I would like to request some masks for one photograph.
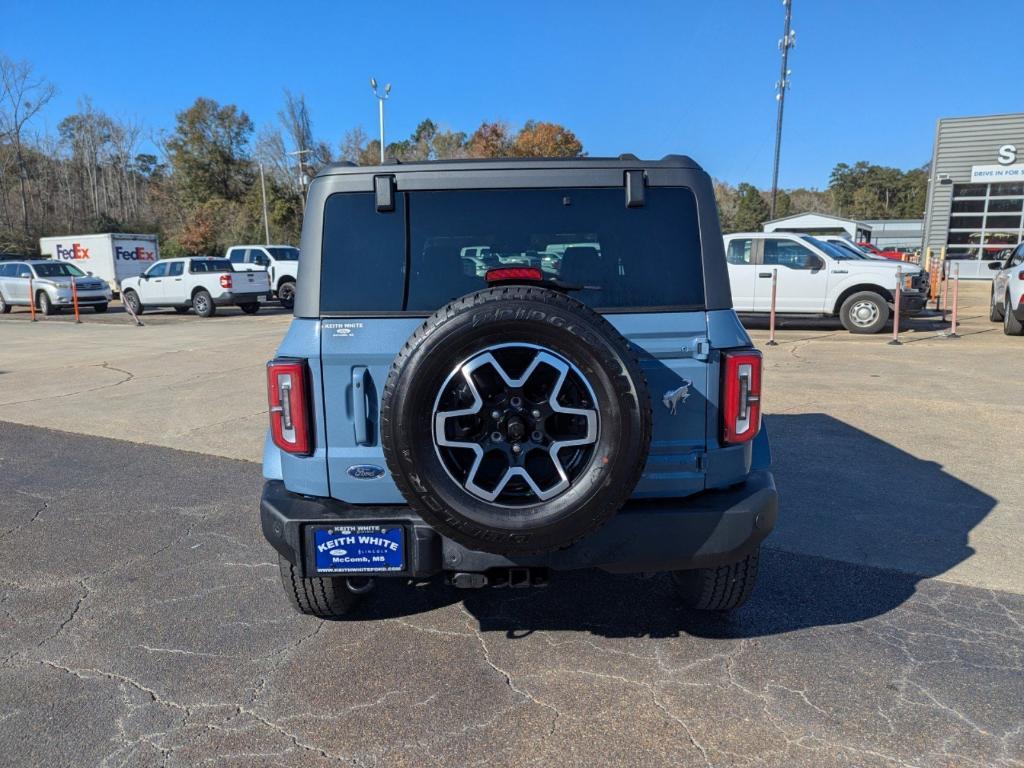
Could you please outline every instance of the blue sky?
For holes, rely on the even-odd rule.
[[[503,119],[516,126],[529,118],[559,121],[576,132],[591,155],[635,154],[655,158],[671,152],[691,154],[716,178],[769,185],[783,8],[781,0],[747,0],[469,3],[465,2],[241,2],[176,0],[172,3],[50,0],[47,4],[7,1],[0,26],[0,52],[30,61],[61,90],[43,118],[51,130],[87,94],[102,109],[117,116],[142,119],[149,130],[172,127],[175,114],[201,95],[240,105],[258,126],[275,120],[284,86],[306,94],[317,135],[335,145],[346,130],[358,124],[376,136],[376,106],[367,81],[371,75],[395,85],[387,110],[388,138],[405,137],[424,116],[453,129],[472,130],[484,119]],[[1010,0],[793,0],[797,47],[791,52],[792,88],[787,98],[780,182],[784,186],[826,186],[832,165],[861,159],[908,169],[929,161],[937,117],[1024,110],[1024,48],[1014,43]]]

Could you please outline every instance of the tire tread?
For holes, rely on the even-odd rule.
[[[1003,330],[1005,335],[1010,336],[1019,336],[1024,335],[1024,323],[1017,319],[1013,310],[1012,298],[1008,290],[1004,302],[1003,325]]]
[[[296,610],[303,614],[325,619],[338,619],[349,613],[358,600],[358,596],[348,591],[343,578],[304,578],[299,576],[294,565],[279,554],[279,565],[283,588],[289,601]]]
[[[672,576],[681,597],[688,607],[699,610],[718,611],[727,611],[740,607],[748,600],[754,588],[759,568],[759,550],[756,550],[737,562],[717,567],[696,569],[691,571],[674,572]]]

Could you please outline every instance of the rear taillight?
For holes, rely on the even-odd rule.
[[[762,357],[760,353],[752,349],[740,352],[727,352],[723,354],[722,419],[722,441],[726,444],[734,444],[746,442],[754,438],[760,428],[761,404]]]
[[[312,440],[307,366],[305,360],[285,359],[276,359],[267,364],[269,412],[272,437],[276,446],[289,453],[300,455],[310,455],[312,447]]]
[[[229,274],[222,274],[219,279],[221,287],[227,289],[232,288],[232,276]]]
[[[1018,279],[1023,280],[1024,280],[1024,271],[1020,271],[1018,275]]]

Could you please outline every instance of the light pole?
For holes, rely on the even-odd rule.
[[[792,0],[783,0],[786,12],[783,38],[779,42],[782,58],[780,79],[776,83],[776,97],[778,104],[774,153],[770,209],[770,218],[775,219],[776,203],[778,187],[778,173],[780,157],[783,115],[785,94],[789,86],[789,76],[791,72],[788,68],[788,50],[795,45],[795,32],[791,30]]]
[[[303,171],[303,166],[302,155],[312,152],[314,150],[308,149],[298,149],[298,150],[286,153],[290,156],[296,156],[298,165],[298,177],[300,194],[304,195],[305,187],[305,179]]]
[[[382,165],[385,160],[384,121],[384,101],[388,99],[391,91],[391,84],[386,84],[382,95],[379,91],[377,82],[375,78],[371,78],[370,83],[375,96],[378,99],[379,107],[380,161]]]

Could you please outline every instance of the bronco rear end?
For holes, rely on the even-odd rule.
[[[267,374],[271,424],[264,453],[263,532],[279,554],[284,590],[299,611],[328,618],[344,615],[378,578],[420,579],[443,575],[456,587],[527,586],[544,583],[557,571],[592,568],[615,572],[671,572],[685,604],[704,609],[730,610],[746,600],[755,583],[759,545],[774,525],[777,503],[766,434],[761,428],[761,358],[731,308],[728,276],[710,178],[692,159],[675,155],[653,163],[626,156],[614,159],[443,162],[373,167],[335,166],[322,171],[310,187],[302,238],[302,279],[297,286],[294,320]]]

